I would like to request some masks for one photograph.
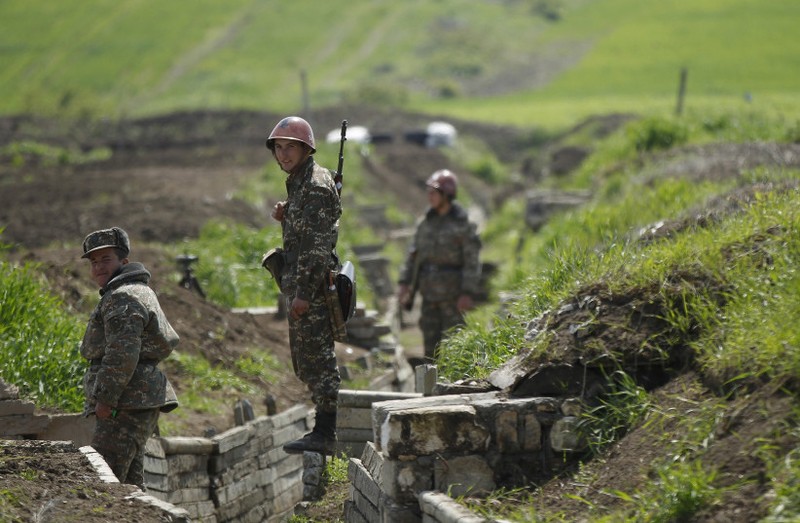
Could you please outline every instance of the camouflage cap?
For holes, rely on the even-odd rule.
[[[100,249],[111,247],[124,251],[126,257],[130,252],[130,242],[127,233],[122,229],[118,227],[111,227],[113,228],[95,231],[87,235],[83,242],[83,253],[82,258],[87,258],[89,254]]]

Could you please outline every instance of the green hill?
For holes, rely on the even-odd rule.
[[[0,60],[0,115],[24,112],[115,117],[169,112],[179,109],[242,108],[287,112],[353,101],[391,105],[506,123],[563,127],[596,112],[673,110],[681,67],[688,68],[688,108],[734,108],[748,104],[762,111],[796,112],[798,104],[800,40],[794,36],[794,25],[800,17],[800,3],[790,0],[757,3],[750,0],[676,0],[655,3],[636,0],[511,0],[498,2],[453,0],[359,1],[198,0],[190,4],[150,0],[110,3],[103,0],[65,0],[57,2],[3,1],[0,5]]]
[[[357,103],[520,126],[522,137],[503,165],[474,134],[435,161],[451,160],[467,177],[488,170],[487,185],[508,186],[507,197],[492,208],[482,235],[485,257],[500,260],[490,303],[469,314],[467,327],[448,338],[439,362],[441,378],[485,380],[503,366],[526,372],[559,365],[606,376],[609,388],[583,405],[581,427],[588,442],[584,462],[571,473],[536,488],[494,493],[475,509],[511,521],[797,521],[800,514],[799,405],[800,329],[797,325],[800,251],[797,205],[800,174],[800,40],[794,34],[800,3],[795,0],[677,0],[381,1],[264,1],[248,0],[179,2],[75,0],[47,2],[0,2],[0,115],[29,112],[53,116],[118,118],[197,109],[255,109],[279,114],[306,110],[300,78],[306,77],[310,108]],[[76,337],[73,318],[52,322],[50,308],[35,322],[18,313],[39,294],[13,265],[0,264],[0,288],[29,289],[0,302],[0,312],[9,312],[4,346],[48,350],[50,338]],[[5,151],[6,188],[43,177],[46,155],[58,156],[69,174],[71,151],[18,142]],[[526,190],[542,188],[587,194],[587,204],[555,214],[536,231],[526,228]],[[252,255],[265,232],[237,225],[235,233],[209,228],[194,243],[208,261],[224,247],[226,267],[242,253]],[[553,152],[579,148],[588,155],[580,167],[567,173],[522,172],[529,155],[546,166]],[[597,120],[561,133],[589,115],[636,113],[644,115],[612,133],[599,132]],[[390,154],[377,148],[348,163],[351,187],[366,186],[366,164],[385,162]],[[33,391],[45,371],[63,371],[66,386],[74,386],[74,370],[33,366],[49,359],[36,357],[7,364],[35,375],[27,380]],[[280,179],[265,168],[254,175],[251,198],[280,194]],[[673,118],[680,69],[689,72],[685,116]],[[87,128],[69,135],[82,153],[94,143]],[[207,144],[224,128],[186,125]],[[151,147],[178,128],[154,123]],[[114,128],[132,143],[144,142],[133,124]],[[236,159],[230,142],[204,150]],[[225,288],[238,294],[244,277]],[[408,155],[418,167],[421,148]]]

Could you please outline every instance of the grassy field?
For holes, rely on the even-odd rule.
[[[501,270],[494,284],[518,297],[501,316],[491,304],[470,314],[468,327],[450,337],[440,359],[440,377],[452,379],[483,377],[522,350],[541,357],[550,349],[546,335],[528,339],[527,322],[598,286],[622,296],[653,289],[652,299],[663,300],[663,318],[691,351],[697,368],[708,378],[729,387],[785,387],[792,400],[788,426],[755,442],[765,464],[767,521],[795,521],[800,513],[798,450],[783,453],[781,441],[796,441],[800,329],[791,319],[798,316],[800,242],[795,169],[765,168],[722,180],[654,176],[641,168],[643,156],[655,149],[714,142],[797,142],[800,135],[800,39],[793,35],[800,12],[798,0],[664,0],[529,0],[486,2],[460,0],[356,1],[198,0],[194,2],[67,0],[56,2],[0,1],[0,115],[27,112],[63,116],[104,117],[140,116],[183,109],[245,108],[294,113],[304,107],[300,78],[305,71],[311,108],[355,100],[466,118],[557,130],[596,113],[631,112],[653,115],[592,146],[595,152],[561,188],[594,188],[591,204],[554,218],[535,236],[522,229],[523,202],[509,202],[493,216],[483,236],[487,253],[517,251],[516,261]],[[40,404],[75,410],[80,408],[78,343],[82,325],[42,290],[33,268],[0,263],[0,364],[15,371],[9,379]],[[678,521],[721,503],[722,490],[742,487],[714,484],[714,471],[700,466],[720,415],[687,417],[686,440],[668,446],[650,471],[652,489],[614,493],[629,502],[622,512],[604,513],[601,507],[590,507],[586,521]],[[696,206],[755,185],[752,202],[701,227],[689,227],[652,242],[639,241],[636,233],[668,218],[692,216]],[[218,239],[229,235],[224,225],[209,224],[193,246],[201,253],[219,252],[223,264],[253,264],[240,256],[242,247],[253,252],[264,231],[238,231],[235,243]],[[658,416],[644,390],[633,390],[635,401],[624,406],[620,426],[633,427],[645,416]],[[189,357],[178,363],[202,382],[238,383],[233,375]],[[234,289],[223,279],[215,299],[232,305],[266,293],[262,288]],[[673,119],[680,69],[688,70],[686,118]],[[271,370],[264,355],[238,369],[246,373]],[[725,296],[703,293],[689,284],[702,281]],[[613,440],[598,429],[592,446]],[[530,517],[505,513],[509,521],[530,521]],[[198,267],[216,275],[218,267]],[[608,420],[608,407],[597,419]]]
[[[247,108],[288,112],[354,100],[512,124],[562,128],[595,113],[674,111],[680,68],[688,68],[687,110],[737,109],[748,103],[758,110],[784,114],[798,109],[800,39],[792,37],[800,6],[795,0],[773,0],[762,4],[749,0],[673,0],[655,3],[632,0],[540,0],[489,2],[455,0],[394,2],[382,1],[315,1],[197,0],[190,9],[180,3],[145,0],[117,3],[95,0],[48,2],[5,0],[0,6],[4,29],[0,34],[0,114],[29,112],[75,116],[110,117],[163,113],[178,109]]]

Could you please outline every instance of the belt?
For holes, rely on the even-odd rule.
[[[299,251],[288,251],[284,250],[282,253],[286,264],[292,264],[296,263],[299,258]],[[338,267],[338,258],[335,253],[335,251],[332,251],[332,255],[336,260],[336,264]]]
[[[459,272],[463,269],[463,265],[446,264],[442,264],[424,263],[420,268],[421,272],[427,273],[444,272]]]
[[[151,365],[153,366],[158,365],[159,361],[160,360],[154,359],[143,358],[138,361],[137,365]],[[90,360],[90,365],[94,366],[98,366],[102,364],[102,358],[95,358]]]

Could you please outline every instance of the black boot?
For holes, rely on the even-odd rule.
[[[337,440],[336,435],[336,412],[323,412],[317,411],[315,415],[315,425],[312,431],[299,439],[288,443],[283,446],[284,451],[291,454],[298,454],[308,451],[331,455],[335,453]]]

